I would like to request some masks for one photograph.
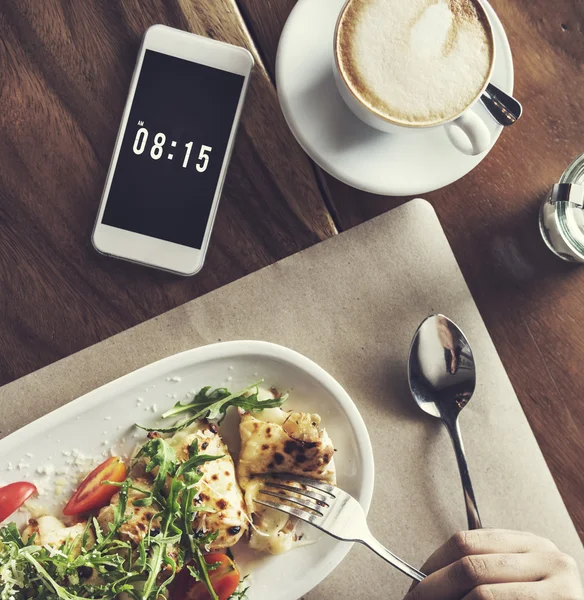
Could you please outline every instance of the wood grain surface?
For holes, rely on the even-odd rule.
[[[403,203],[405,198],[381,198],[353,190],[315,169],[288,132],[278,107],[273,78],[278,37],[295,0],[127,0],[116,2],[56,0],[4,0],[0,5],[0,369],[0,383],[7,382],[310,245]],[[511,0],[492,0],[510,38],[516,66],[516,93],[527,109],[521,122],[503,135],[494,150],[476,170],[450,187],[427,195],[437,212],[582,538],[584,534],[584,473],[580,465],[584,450],[584,378],[580,375],[584,346],[584,270],[557,261],[544,247],[537,230],[537,210],[542,198],[572,158],[584,151],[584,47],[583,40],[584,6],[580,0],[515,2]],[[205,267],[199,276],[186,280],[99,256],[91,249],[90,234],[142,33],[156,21],[249,47],[258,61]]]
[[[471,290],[491,334],[582,539],[584,540],[584,472],[581,463],[584,452],[584,379],[580,365],[584,356],[584,269],[562,263],[545,248],[538,231],[537,218],[540,203],[572,159],[584,152],[584,4],[579,0],[516,2],[512,0],[491,0],[506,29],[513,51],[516,74],[515,93],[525,106],[524,118],[514,127],[504,132],[495,148],[477,169],[455,184],[425,196],[435,207]],[[273,76],[278,37],[296,0],[238,0],[250,31],[262,50],[269,73]],[[348,229],[410,199],[375,196],[359,192],[324,174],[332,213],[340,230]]]
[[[232,0],[202,0],[192,3],[130,1],[103,4],[102,0],[74,2],[8,0],[0,4],[0,352],[0,383],[5,383],[335,234],[335,229],[318,188],[311,163],[293,141],[278,107],[276,95]],[[99,256],[91,246],[90,237],[139,45],[145,29],[156,22],[165,24],[250,47],[257,61],[206,264],[200,276],[186,279]]]

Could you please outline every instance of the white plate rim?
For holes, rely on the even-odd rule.
[[[352,399],[335,378],[309,358],[292,349],[270,342],[255,340],[238,340],[210,344],[187,350],[153,362],[101,386],[67,403],[0,440],[0,455],[22,444],[55,426],[67,421],[111,398],[112,396],[133,388],[147,377],[151,379],[191,365],[221,359],[258,356],[287,363],[305,372],[325,388],[338,403],[350,422],[355,434],[357,445],[363,464],[360,479],[358,499],[367,515],[372,500],[374,481],[374,464],[372,444],[363,419]],[[323,568],[311,578],[295,582],[293,600],[307,593],[326,578],[341,562],[351,549],[352,543],[339,542],[323,563]]]

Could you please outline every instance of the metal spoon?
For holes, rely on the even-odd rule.
[[[481,97],[481,101],[496,121],[503,126],[508,126],[512,125],[518,121],[522,115],[523,109],[521,103],[492,84],[489,83],[485,91]]]
[[[472,486],[458,422],[458,415],[470,400],[475,388],[476,376],[474,360],[471,348],[463,333],[454,322],[442,315],[432,315],[422,322],[413,339],[410,351],[408,366],[408,375],[410,390],[417,404],[427,413],[442,420],[450,434],[456,455],[465,498],[469,529],[481,529],[481,523]]]

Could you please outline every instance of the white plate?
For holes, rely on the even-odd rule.
[[[479,103],[474,109],[484,120],[492,134],[492,144],[488,151],[473,157],[463,155],[451,144],[443,127],[396,136],[376,131],[363,123],[346,107],[337,90],[333,77],[333,40],[336,21],[346,0],[298,0],[288,19],[280,39],[277,57],[276,76],[279,99],[285,117],[295,137],[310,157],[322,168],[336,178],[355,188],[382,195],[402,196],[423,194],[451,184],[471,171],[485,158],[497,141],[503,129]],[[496,53],[492,82],[507,93],[512,94],[514,77],[511,50],[503,27],[493,8],[484,0],[485,7],[493,25]]]
[[[55,498],[52,482],[62,476],[38,474],[38,470],[50,464],[58,470],[71,468],[70,463],[77,463],[76,470],[80,476],[110,453],[111,447],[126,457],[135,444],[145,439],[141,431],[136,438],[134,423],[153,425],[160,420],[156,415],[205,385],[226,386],[235,391],[263,378],[266,384],[292,393],[286,407],[320,414],[337,450],[335,457],[339,486],[357,498],[365,510],[369,509],[373,488],[373,454],[367,430],[355,405],[341,386],[325,371],[309,359],[287,348],[260,341],[234,341],[197,348],[162,360],[116,380],[60,408],[0,441],[1,468],[0,484],[22,480],[33,481],[46,490],[40,501],[44,509],[58,514],[74,483],[63,484],[62,496]],[[296,600],[323,580],[343,559],[352,545],[322,535],[315,544],[299,548],[285,555],[272,556],[245,551],[235,553],[244,571],[252,571],[250,600]],[[236,429],[226,421],[222,434],[236,457],[238,449]],[[27,515],[21,514],[17,518],[23,522]],[[80,450],[87,459],[77,455]]]

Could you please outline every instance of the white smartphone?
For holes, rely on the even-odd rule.
[[[93,246],[101,253],[183,275],[193,275],[202,268],[254,61],[252,55],[245,49],[161,25],[149,27],[144,35],[117,138],[92,237]]]

